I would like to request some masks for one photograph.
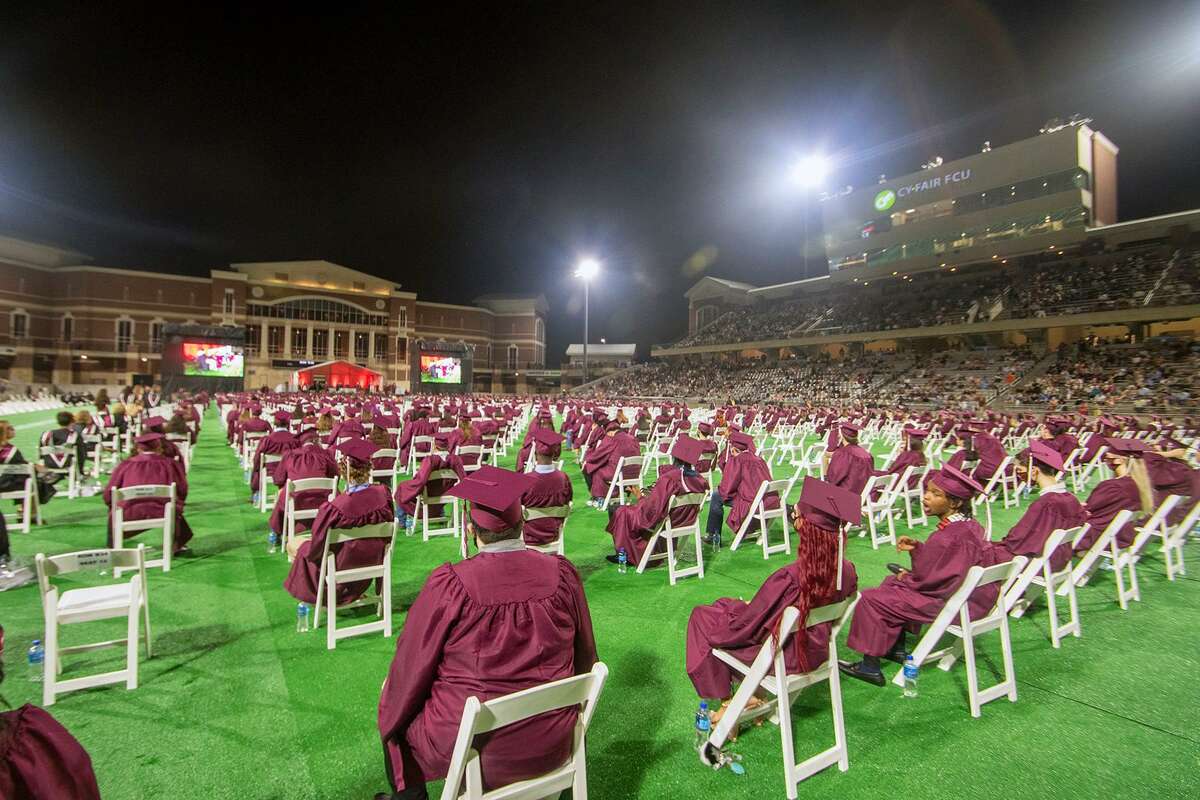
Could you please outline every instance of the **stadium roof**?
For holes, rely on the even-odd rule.
[[[635,355],[636,344],[588,344],[588,357],[626,357],[631,358]],[[566,356],[583,356],[583,344],[569,344],[566,350]]]

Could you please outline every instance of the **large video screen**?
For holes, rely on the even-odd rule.
[[[211,342],[184,341],[182,345],[184,375],[202,377],[242,377],[244,368],[243,347]]]
[[[462,382],[462,365],[460,359],[446,356],[426,355],[420,355],[420,383],[458,384]]]

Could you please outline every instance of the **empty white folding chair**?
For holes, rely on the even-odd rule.
[[[278,492],[272,476],[274,468],[282,461],[284,455],[276,454],[263,454],[259,469],[258,509],[261,513],[265,513],[269,505],[273,505],[274,501],[271,491],[274,486]]]
[[[283,550],[292,561],[288,544],[297,537],[296,530],[298,521],[311,520],[316,519],[320,507],[308,509],[297,509],[295,500],[297,493],[322,490],[327,492],[326,502],[331,501],[337,496],[338,478],[304,478],[306,479],[287,480],[284,488],[285,492]]]
[[[1017,618],[1022,617],[1032,601],[1026,596],[1032,585],[1043,587],[1046,598],[1050,637],[1054,648],[1059,649],[1062,638],[1068,635],[1082,636],[1071,559],[1059,571],[1054,571],[1051,564],[1052,553],[1065,544],[1069,547],[1087,532],[1088,524],[1076,528],[1055,530],[1047,538],[1041,555],[1029,560],[1006,594],[1004,600],[1005,608],[1010,615]],[[1068,600],[1068,619],[1060,625],[1056,600],[1060,587]]]
[[[622,456],[618,461],[613,477],[601,505],[601,510],[607,510],[609,504],[615,493],[619,505],[625,505],[626,490],[635,488],[640,490],[642,486],[642,473],[645,463],[645,458],[641,456]]]
[[[27,534],[31,532],[33,523],[41,524],[41,510],[38,500],[36,472],[33,464],[23,463],[21,464],[0,464],[0,477],[16,478],[19,483],[17,487],[11,490],[0,492],[0,503],[3,507],[3,513],[9,529],[19,531]],[[9,506],[8,501],[15,501],[20,504],[15,514],[10,515],[7,510]]]
[[[637,572],[642,574],[652,561],[667,560],[669,584],[674,586],[679,578],[695,575],[704,579],[704,565],[700,521],[708,492],[695,492],[671,496],[669,501],[666,516],[654,531],[637,566]],[[679,554],[676,542],[690,536],[693,540],[695,564],[683,568],[679,567]],[[694,506],[696,516],[689,525],[673,527],[671,516],[673,511]],[[665,546],[662,551],[656,552],[661,541]]]
[[[43,706],[54,705],[59,693],[124,682],[128,691],[138,686],[138,655],[140,622],[144,620],[147,659],[152,656],[149,608],[145,571],[144,544],[135,548],[107,549],[69,553],[47,557],[39,552],[35,560],[44,616]],[[126,661],[124,669],[67,679],[59,678],[63,671],[62,656],[69,653],[86,652],[121,645],[126,646]],[[60,647],[59,627],[65,625],[109,619],[127,617],[126,638]],[[82,571],[106,571],[112,569],[114,576],[121,569],[136,572],[128,581],[68,590],[60,594],[50,578]]]
[[[56,474],[66,478],[67,486],[67,498],[72,499],[79,495],[79,468],[76,457],[77,453],[74,445],[67,445],[45,445],[39,447],[39,454],[44,460],[49,457],[50,463],[45,466],[45,471],[49,474]]]
[[[889,543],[895,546],[895,523],[893,509],[894,498],[892,494],[900,475],[887,475],[871,476],[864,487],[861,497],[862,510],[867,520],[867,527],[860,533],[860,537],[869,533],[872,547],[877,550],[880,544]],[[884,535],[879,533],[880,526],[886,524]]]
[[[456,496],[430,496],[427,490],[429,481],[458,481],[458,475],[452,468],[443,468],[429,472],[426,485],[416,499],[413,516],[419,520],[421,525],[423,541],[428,541],[431,537],[442,536],[460,536],[461,527],[461,507]],[[430,524],[430,506],[441,506],[441,520],[449,519],[449,525],[443,524],[440,528]],[[439,517],[433,517],[435,523]]]
[[[799,613],[795,606],[788,606],[783,613],[778,639],[770,637],[765,641],[752,664],[746,664],[724,650],[714,649],[713,654],[743,678],[721,720],[717,723],[704,746],[720,750],[738,724],[770,715],[771,721],[779,726],[782,749],[786,796],[791,800],[797,799],[799,782],[835,764],[842,773],[848,770],[848,757],[837,653],[838,634],[851,615],[860,595],[856,594],[838,603],[811,610],[804,624],[807,629],[824,623],[832,623],[825,660],[804,673],[788,674],[786,666],[785,649],[799,622]],[[823,681],[829,682],[835,744],[797,764],[795,755],[790,707],[802,691]],[[767,702],[748,710],[747,705],[752,696],[763,692],[771,696]],[[707,764],[711,757],[707,752],[700,754]]]
[[[979,566],[971,567],[959,589],[951,596],[910,655],[918,668],[929,661],[937,659],[939,668],[948,672],[960,655],[965,655],[970,713],[979,718],[981,706],[1004,695],[1012,702],[1016,702],[1017,694],[1008,615],[1003,606],[1003,598],[1026,563],[1026,557],[1018,556],[1011,561],[986,568]],[[976,636],[997,629],[1000,633],[1004,678],[999,683],[986,689],[979,689],[974,647]],[[1001,583],[997,599],[987,613],[976,619],[969,618],[968,599],[975,589],[993,583]],[[950,647],[933,650],[947,632],[957,639]],[[903,669],[899,669],[892,680],[895,685],[903,686]]]
[[[386,639],[392,635],[391,585],[392,557],[395,540],[396,525],[394,521],[376,523],[354,528],[337,528],[329,530],[326,535],[319,576],[317,598],[314,607],[314,626],[319,626],[322,600],[327,603],[327,649],[334,650],[339,639],[381,631]],[[382,582],[381,590],[373,597],[365,596],[339,607],[345,609],[369,605],[375,605],[380,619],[341,628],[337,624],[337,584],[363,581]],[[336,562],[337,554],[334,548],[340,544],[365,539],[386,539],[387,543],[380,563],[351,568],[339,569]]]
[[[392,458],[392,466],[385,468],[378,468],[372,467],[371,474],[371,482],[381,482],[389,487],[390,492],[394,494],[398,484],[398,450],[391,448],[381,448],[372,455],[372,461],[388,458]]]
[[[537,550],[541,552],[565,555],[565,524],[574,503],[568,503],[567,505],[548,507],[538,507],[524,506],[523,511],[523,518],[527,522],[539,519],[553,518],[560,520],[557,537],[554,541],[543,544],[525,544],[526,549]],[[463,557],[466,558],[465,535],[464,537]]]
[[[760,485],[749,511],[738,531],[730,549],[736,551],[746,536],[759,537],[764,560],[776,553],[790,553],[790,533],[787,509],[787,496],[792,485],[790,480],[764,481]],[[782,526],[782,541],[776,544],[771,544],[769,534],[771,521],[778,518]],[[777,508],[767,508],[766,501],[771,495],[780,498]]]
[[[569,787],[573,800],[587,800],[586,735],[608,673],[606,665],[598,661],[588,673],[559,680],[482,702],[475,695],[467,698],[440,800],[531,800],[556,797]],[[578,709],[571,754],[565,763],[539,776],[485,791],[483,786],[480,755],[474,744],[475,737],[551,711],[570,708]]]
[[[161,567],[165,573],[170,571],[174,547],[174,531],[176,496],[175,484],[147,484],[113,489],[111,513],[112,543],[115,550],[123,548],[125,535],[129,533],[140,533],[147,530],[162,529],[162,554],[160,558],[145,561],[145,567]],[[123,502],[159,497],[165,500],[161,516],[134,520],[126,520]],[[113,575],[119,577],[123,567],[116,566]]]

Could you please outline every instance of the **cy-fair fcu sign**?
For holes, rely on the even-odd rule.
[[[971,168],[949,172],[940,176],[936,176],[901,186],[894,189],[889,188],[880,190],[874,197],[874,209],[881,212],[886,211],[893,207],[898,200],[916,194],[956,183],[968,181],[971,177]]]

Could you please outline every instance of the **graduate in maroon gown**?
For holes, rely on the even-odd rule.
[[[288,542],[288,552],[294,559],[283,587],[298,601],[311,604],[315,603],[327,532],[336,528],[354,528],[395,520],[392,499],[387,487],[370,482],[371,457],[378,447],[361,438],[352,438],[339,446],[339,451],[345,458],[343,472],[348,487],[346,492],[323,504],[313,522],[311,537],[295,537]],[[336,546],[338,570],[380,564],[389,539],[370,538],[348,541]],[[370,580],[338,584],[336,603],[341,606],[360,597],[370,585]]]
[[[424,490],[429,497],[439,497],[445,494],[445,490],[466,475],[461,459],[447,452],[448,434],[438,433],[435,437],[435,441],[432,454],[422,460],[415,476],[400,483],[396,489],[395,498],[397,519],[400,525],[407,528],[415,527],[416,521],[413,517],[417,499]],[[444,506],[440,504],[429,506],[429,517],[442,518]],[[447,471],[453,472],[456,477],[452,479]]]
[[[288,430],[291,416],[288,412],[280,410],[275,412],[273,416],[274,428],[272,432],[257,442],[253,460],[253,466],[250,483],[252,494],[251,500],[252,504],[257,502],[260,485],[260,471],[263,466],[263,455],[273,455],[284,456],[298,444],[297,437]],[[276,462],[276,467],[268,471],[273,480],[273,472],[280,462]]]
[[[1200,497],[1200,470],[1193,469],[1186,460],[1187,448],[1181,443],[1173,439],[1167,438],[1160,443],[1160,449],[1156,452],[1147,452],[1143,458],[1153,487],[1155,505],[1159,505],[1170,495],[1179,495],[1183,498],[1167,516],[1167,522],[1172,525],[1179,523],[1183,519]]]
[[[1135,538],[1137,518],[1153,512],[1153,491],[1147,470],[1141,458],[1147,447],[1141,440],[1108,438],[1102,441],[1108,448],[1102,458],[1116,476],[1102,481],[1093,489],[1084,505],[1089,529],[1075,547],[1075,553],[1081,554],[1089,550],[1121,510],[1129,510],[1135,512],[1126,525],[1116,533],[1116,543],[1121,549],[1130,546]]]
[[[894,475],[901,476],[909,466],[913,467],[913,472],[909,475],[907,488],[914,488],[920,479],[926,463],[924,448],[925,439],[928,435],[928,431],[906,426],[903,430],[904,449],[900,452],[886,470],[873,470],[872,474],[876,476]],[[875,498],[883,491],[877,488]]]
[[[280,536],[284,532],[286,508],[286,485],[289,480],[296,481],[309,478],[334,478],[338,476],[338,467],[333,454],[313,438],[289,451],[275,469],[273,479],[279,489],[269,522],[269,529]],[[322,489],[297,492],[294,499],[294,507],[297,511],[318,508],[328,499],[328,492]],[[296,532],[307,530],[311,520],[296,519]]]
[[[408,613],[380,699],[378,721],[393,799],[426,798],[425,783],[445,776],[458,731],[465,700],[471,695],[486,700],[590,671],[597,658],[589,611],[578,571],[565,558],[526,549],[521,539],[522,509],[520,499],[531,483],[530,477],[485,465],[449,491],[471,503],[467,533],[475,538],[480,551],[471,558],[434,569]],[[564,709],[535,717],[478,739],[484,789],[539,775],[564,764],[571,753],[577,710]]]
[[[0,712],[0,798],[7,800],[101,800],[90,757],[79,742],[46,711],[29,703],[17,709]],[[0,625],[0,685],[4,679],[4,629]]]
[[[828,482],[860,495],[874,471],[874,462],[871,454],[858,445],[859,426],[850,423],[842,422],[839,427],[842,444],[830,459],[825,477]]]
[[[175,553],[184,552],[193,534],[183,514],[188,491],[188,483],[181,463],[162,454],[162,447],[165,440],[163,434],[150,432],[136,438],[137,454],[121,462],[113,471],[103,493],[105,503],[110,509],[108,520],[108,546],[113,547],[111,510],[114,489],[143,485],[175,485],[175,515],[173,537]],[[124,519],[128,521],[161,517],[167,499],[150,497],[125,500],[122,505]],[[141,532],[126,532],[123,536],[124,542],[136,536]]]
[[[1031,461],[1017,466],[1017,473],[1020,478],[1038,486],[1040,496],[1031,504],[1017,524],[1013,526],[1001,541],[987,543],[984,566],[1009,562],[1018,554],[1033,559],[1041,556],[1047,539],[1055,530],[1075,528],[1088,521],[1082,503],[1057,480],[1063,465],[1063,458],[1058,452],[1039,440],[1030,443],[1029,456]],[[1071,546],[1068,540],[1051,555],[1051,568],[1057,573],[1071,560]],[[1000,584],[994,584],[981,589],[982,593],[995,596]]]
[[[558,539],[564,520],[551,516],[540,516],[537,510],[569,506],[573,498],[573,487],[566,473],[555,468],[554,463],[561,455],[562,442],[566,438],[550,429],[544,427],[536,430],[533,439],[533,457],[536,463],[530,476],[533,481],[522,497],[522,504],[527,511],[522,531],[524,544],[539,546],[550,544]]]
[[[582,470],[589,485],[591,500],[590,504],[598,507],[603,501],[616,474],[617,465],[622,457],[641,455],[640,446],[634,436],[622,430],[618,422],[612,421],[607,424],[604,440],[589,450]],[[636,477],[639,467],[631,466],[624,469],[626,478]]]
[[[981,525],[970,518],[972,498],[984,489],[972,477],[952,466],[944,466],[940,471],[930,473],[922,499],[924,512],[939,518],[936,529],[924,542],[908,536],[897,537],[897,551],[910,553],[911,569],[894,568],[895,574],[884,579],[880,586],[862,591],[850,628],[848,646],[864,655],[857,663],[841,662],[840,667],[845,674],[881,687],[886,683],[879,665],[881,656],[902,664],[905,656],[905,629],[933,621],[950,597],[960,586],[970,568],[983,563],[986,535]],[[969,603],[973,615],[986,604],[973,595]]]
[[[1073,451],[1079,447],[1077,438],[1068,432],[1071,425],[1071,419],[1055,416],[1046,418],[1043,428],[1042,437],[1043,443],[1060,454],[1064,461],[1068,458]]]
[[[249,417],[240,424],[237,435],[237,440],[240,448],[244,440],[246,433],[269,433],[271,429],[270,424],[265,420],[261,418],[262,409],[261,405],[255,404],[248,409],[249,413]],[[160,421],[160,425],[166,421]],[[148,420],[146,424],[150,424]]]
[[[725,504],[732,506],[727,521],[731,530],[736,533],[750,512],[754,500],[763,481],[772,480],[768,464],[756,453],[753,437],[739,431],[731,431],[728,438],[728,449],[731,455],[722,471],[722,480],[710,499],[709,511],[706,521],[706,532],[708,541],[719,546],[721,539],[722,519]],[[768,509],[779,509],[780,498],[774,494],[768,494],[763,501]]]
[[[857,575],[853,564],[847,559],[838,560],[842,523],[856,523],[861,519],[860,497],[819,479],[806,477],[799,502],[792,508],[792,523],[796,531],[797,559],[770,574],[749,602],[728,597],[693,609],[687,626],[686,669],[699,697],[726,701],[732,696],[735,675],[727,665],[712,654],[714,647],[726,650],[745,663],[752,662],[766,637],[776,635],[784,610],[794,605],[800,613],[800,621],[787,646],[784,659],[789,673],[809,672],[825,660],[831,623],[804,628],[809,611],[851,597],[857,590]],[[724,706],[714,714],[714,723],[724,713]]]
[[[535,447],[535,435],[538,430],[546,429],[553,433],[554,429],[552,418],[549,412],[545,411],[538,414],[526,432],[516,462],[516,471],[524,473],[529,458]]]
[[[701,456],[699,443],[687,437],[677,439],[672,451],[673,464],[662,472],[648,494],[644,495],[636,504],[620,506],[609,505],[609,521],[606,529],[613,537],[614,553],[605,557],[612,563],[619,563],[619,552],[625,550],[628,563],[636,566],[640,561],[655,529],[666,519],[670,500],[674,496],[708,492],[709,481],[694,469]],[[696,521],[701,505],[690,505],[671,511],[671,524],[675,527],[686,527]],[[658,552],[666,552],[666,542],[660,542]]]
[[[972,438],[972,449],[978,459],[978,463],[972,472],[972,476],[978,483],[986,488],[988,483],[999,469],[1001,464],[1008,454],[1002,442],[995,436],[985,431],[974,431]],[[1011,468],[1005,471],[1011,472]]]

